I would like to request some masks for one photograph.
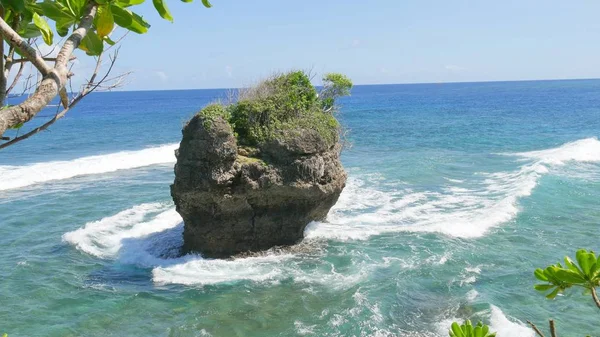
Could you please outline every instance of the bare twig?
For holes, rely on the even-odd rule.
[[[6,92],[7,97],[14,88],[22,75],[26,63],[21,63],[17,72],[11,84],[6,91]]]
[[[1,37],[0,46],[0,106],[3,107],[5,103],[6,99],[7,77],[8,74],[5,71],[6,64],[4,58],[4,34],[0,31],[0,39]],[[0,6],[0,17],[4,17],[4,8]]]
[[[553,337],[557,337],[554,321],[555,320],[549,320],[550,329],[551,335]]]
[[[18,59],[12,60],[12,63],[17,63],[30,62],[30,60],[26,58],[20,58],[22,59]],[[43,57],[41,58],[45,61],[55,62],[56,60],[56,58],[50,57]],[[69,59],[69,61],[74,61],[72,60],[78,59],[76,57],[72,55]]]
[[[591,291],[593,299],[597,307],[600,309],[600,300],[599,298],[596,290],[595,287],[591,287]]]
[[[543,333],[537,328],[537,326],[530,321],[528,319],[527,323],[529,324],[539,337],[545,337]]]

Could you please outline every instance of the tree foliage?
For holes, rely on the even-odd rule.
[[[109,69],[104,76],[100,74],[103,54],[121,40],[111,38],[115,31],[120,30],[142,34],[147,33],[151,25],[136,11],[146,0],[0,0],[0,36],[4,39],[0,45],[0,105],[0,139],[0,149],[13,144],[43,130],[66,114],[74,105],[92,91],[113,88],[120,84],[122,76],[108,77],[117,57],[118,48],[110,56]],[[96,63],[96,67],[78,93],[72,93],[70,99],[66,89],[72,75],[69,64],[74,60],[74,49],[81,49],[89,56],[93,56]],[[12,139],[4,133],[10,129],[19,129],[32,119],[54,99],[59,94],[63,109],[46,123]],[[24,74],[25,65],[29,66],[42,76],[39,82],[30,75],[24,85],[22,95],[27,94],[27,99],[15,105],[5,105],[6,99]],[[152,0],[152,4],[161,17],[172,22],[173,18],[165,0]],[[57,51],[56,58],[41,54],[37,41],[41,41]],[[200,0],[204,7],[211,7],[209,0]],[[7,84],[9,77],[14,77],[11,86]],[[12,72],[17,64],[19,66],[17,72]],[[191,2],[194,0],[182,0],[182,2]],[[52,67],[47,62],[55,62]],[[29,91],[35,87],[34,93]]]
[[[93,25],[84,38],[79,47],[89,55],[96,56],[102,53],[106,45],[114,44],[109,36],[116,26],[140,34],[146,33],[150,27],[149,23],[141,16],[132,11],[137,6],[142,5],[146,0],[46,0],[42,1],[22,0],[1,0],[1,5],[4,11],[3,20],[8,23],[16,23],[16,32],[25,39],[41,37],[47,45],[52,45],[54,41],[54,34],[50,24],[53,24],[55,31],[60,37],[64,37],[73,31],[87,13],[86,8],[90,6],[97,7]],[[161,17],[172,22],[173,18],[168,8],[165,0],[152,0],[154,6]],[[212,7],[208,0],[202,0],[205,7]]]
[[[596,305],[600,308],[600,301],[597,296],[596,287],[600,287],[600,261],[594,252],[581,249],[576,252],[576,262],[565,256],[564,261],[565,265],[564,267],[559,263],[549,266],[544,269],[539,268],[535,270],[534,275],[536,278],[544,283],[535,285],[535,289],[541,292],[545,292],[547,298],[552,299],[565,290],[574,287],[579,287],[583,288],[585,292],[591,294]]]
[[[327,111],[333,109],[337,98],[350,95],[350,92],[353,85],[352,81],[349,78],[342,74],[336,73],[326,73],[322,79],[323,83],[323,88],[320,94],[323,109]]]

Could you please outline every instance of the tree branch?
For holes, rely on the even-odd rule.
[[[67,83],[68,76],[69,72],[67,68],[67,64],[73,52],[79,45],[91,27],[97,11],[97,4],[93,1],[88,1],[84,10],[84,15],[80,22],[78,27],[69,37],[63,45],[57,56],[54,67],[46,74],[34,93],[25,101],[17,105],[0,110],[0,136],[2,136],[6,130],[19,124],[29,121],[51,102],[51,101]],[[40,61],[47,67],[43,60],[30,45],[26,43],[0,18],[0,32],[12,32],[17,36],[11,36],[10,40],[15,43],[17,49],[24,46],[29,47],[28,52],[32,50],[35,55],[35,60]]]
[[[545,337],[543,333],[537,328],[537,326],[530,321],[528,319],[527,323],[529,324],[539,337]]]
[[[21,63],[17,72],[11,84],[6,91],[6,95],[7,97],[14,88],[18,82],[18,81],[22,75],[24,68],[26,63]]]
[[[591,287],[591,290],[592,296],[597,307],[600,309],[600,299],[598,297],[597,292],[595,288],[596,287]]]
[[[6,93],[7,83],[7,79],[6,64],[4,58],[4,34],[0,31],[0,107],[3,107],[5,104],[7,94]],[[0,18],[4,18],[4,8],[0,8]]]
[[[7,42],[21,52],[21,54],[25,55],[28,60],[45,76],[50,73],[51,69],[42,58],[31,45],[26,42],[16,31],[1,18],[0,19],[0,33]]]
[[[551,334],[552,337],[557,337],[557,335],[555,327],[554,320],[549,320],[549,322]]]
[[[7,142],[0,144],[0,149],[4,148],[26,139],[46,129],[57,121],[65,116],[70,109],[71,109],[86,96],[99,88],[101,84],[107,81],[112,81],[108,77],[112,70],[118,56],[118,48],[110,58],[111,62],[108,69],[102,78],[98,82],[94,82],[98,75],[102,62],[102,54],[97,58],[96,65],[94,72],[81,91],[63,110],[58,113],[51,119],[42,125],[29,131],[24,134],[14,138]],[[121,83],[117,80],[128,74],[124,74],[113,78],[118,81],[107,88],[115,88]]]
[[[30,60],[26,58],[21,58],[23,59],[15,59],[11,61],[14,65],[14,63],[19,63],[30,62]],[[45,61],[49,61],[54,62],[58,59],[51,57],[43,57],[41,58]],[[75,56],[71,56],[68,61],[72,61],[76,59],[76,57]]]

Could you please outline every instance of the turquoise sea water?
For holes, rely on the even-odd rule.
[[[206,260],[194,255],[177,257],[182,228],[168,191],[173,178],[174,155],[183,122],[203,105],[226,94],[220,90],[104,93],[93,95],[48,132],[0,152],[0,330],[11,337],[28,336],[444,336],[452,319],[482,319],[499,332],[498,337],[535,336],[522,322],[529,319],[542,325],[552,316],[567,336],[600,335],[599,313],[589,298],[575,291],[550,302],[534,291],[533,269],[555,262],[581,247],[599,250],[600,190],[600,80],[368,86],[356,86],[352,96],[343,100],[342,122],[349,130],[350,147],[343,152],[343,162],[349,173],[348,185],[325,223],[310,224],[301,247],[237,260]]]

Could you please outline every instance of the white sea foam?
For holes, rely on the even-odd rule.
[[[177,258],[182,242],[182,220],[172,204],[150,203],[138,205],[99,220],[90,222],[78,229],[64,234],[62,239],[81,251],[103,259],[113,259],[122,263],[131,264],[153,269],[153,280],[158,284],[206,285],[244,281],[263,282],[277,282],[288,277],[300,283],[327,285],[336,288],[351,287],[365,279],[373,269],[386,266],[384,261],[374,263],[360,252],[352,255],[352,272],[340,272],[332,262],[313,259],[312,268],[303,268],[302,263],[306,257],[284,251],[275,251],[257,256],[225,260],[205,259],[197,255],[188,255]]]
[[[44,182],[67,179],[78,176],[107,173],[122,170],[142,167],[159,164],[174,163],[175,161],[174,151],[178,148],[178,144],[169,144],[155,147],[135,151],[124,151],[103,155],[92,156],[84,157],[66,161],[54,161],[37,163],[23,166],[0,166],[0,190],[16,189]]]
[[[497,336],[522,337],[534,337],[536,333],[520,321],[515,319],[510,319],[503,313],[501,309],[493,305],[490,305],[490,309],[479,313],[480,315],[485,317],[489,321],[490,331],[497,332]],[[453,322],[457,322],[462,323],[465,319],[453,317],[443,319],[437,324],[438,336],[447,336],[449,328]],[[474,298],[478,293],[474,290],[474,295],[470,292],[466,295]]]
[[[516,153],[514,155],[526,158],[535,159],[547,164],[562,165],[570,161],[583,162],[600,162],[600,142],[597,138],[593,137],[570,142],[556,148],[544,150]]]
[[[521,322],[516,320],[512,320],[507,317],[497,306],[491,305],[490,324],[490,330],[497,332],[498,336],[525,337],[535,337],[535,332]]]
[[[308,226],[306,236],[310,238],[322,238],[340,240],[365,240],[371,236],[385,233],[406,231],[415,232],[436,232],[455,237],[473,238],[485,235],[490,229],[512,220],[520,212],[519,199],[530,195],[538,183],[540,177],[551,172],[552,167],[565,165],[570,162],[600,162],[600,142],[595,138],[589,138],[562,145],[552,149],[511,154],[528,161],[514,171],[491,173],[479,173],[476,177],[484,177],[481,181],[465,186],[448,186],[441,192],[417,192],[410,190],[382,191],[366,186],[364,181],[351,177],[338,202],[332,209],[326,222],[313,223]],[[445,179],[458,184],[464,182]]]
[[[226,260],[211,260],[192,255],[176,258],[165,258],[175,254],[181,245],[182,230],[181,219],[171,204],[155,204],[139,205],[100,220],[88,223],[79,229],[64,235],[64,240],[84,252],[106,259],[118,259],[123,262],[152,268],[153,280],[159,284],[173,283],[191,285],[203,285],[243,281],[264,282],[278,282],[285,279],[292,279],[297,282],[335,287],[350,287],[363,281],[375,268],[386,268],[397,262],[401,267],[409,269],[420,262],[397,261],[393,256],[377,262],[356,252],[347,253],[351,259],[351,268],[339,271],[333,263],[317,258],[310,258],[309,268],[303,263],[307,257],[287,252],[272,252],[259,256]],[[561,151],[550,149],[545,153],[558,153],[555,158],[539,151],[518,169],[514,171],[478,175],[480,182],[464,186],[452,186],[439,192],[421,192],[410,190],[380,190],[366,186],[366,182],[356,178],[350,178],[347,186],[325,223],[312,223],[304,233],[308,239],[363,240],[371,236],[391,232],[407,231],[416,232],[437,232],[452,236],[469,238],[484,235],[490,228],[511,220],[519,211],[518,202],[519,198],[529,195],[535,187],[539,178],[550,171],[553,165],[563,165],[566,160],[590,160],[590,155],[580,155],[569,157]],[[452,258],[451,253],[447,252],[440,255],[433,256],[423,262],[433,265],[442,265]],[[475,282],[480,269],[465,269],[463,284]],[[581,142],[581,146],[588,147],[600,142],[596,140]],[[566,148],[573,150],[573,145],[565,144]]]
[[[136,206],[100,220],[88,223],[83,227],[63,235],[63,240],[73,245],[79,250],[98,257],[108,259],[115,259],[119,257],[133,261],[139,262],[143,256],[131,256],[131,254],[141,254],[152,248],[152,244],[155,240],[151,238],[147,241],[141,243],[131,240],[130,246],[123,251],[123,244],[125,240],[132,239],[146,238],[152,234],[161,233],[177,226],[183,221],[172,205],[157,203],[149,203]],[[128,252],[130,255],[123,254]]]

